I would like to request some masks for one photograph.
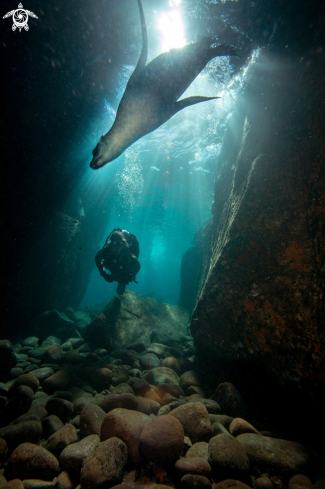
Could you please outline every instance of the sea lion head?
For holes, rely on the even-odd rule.
[[[93,157],[91,163],[90,162],[90,167],[95,170],[100,168],[102,167],[110,161],[112,161],[107,158],[107,150],[104,138],[102,135],[96,146],[93,150],[92,153]]]
[[[109,131],[106,135],[101,137],[96,146],[92,152],[93,156],[90,166],[94,170],[102,168],[106,164],[111,162],[117,158],[123,152],[125,148],[120,146],[119,142],[114,140],[112,136]]]

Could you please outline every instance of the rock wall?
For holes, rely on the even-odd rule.
[[[213,230],[213,226],[211,222],[208,225],[200,227],[195,234],[192,245],[185,253],[182,258],[180,277],[181,281],[180,293],[178,305],[186,309],[192,313],[195,306],[198,293],[201,290],[208,271],[209,263],[208,255],[209,257],[209,246],[207,250],[206,248],[211,239],[210,235]]]
[[[325,152],[323,130],[325,122],[324,105],[324,84],[325,64],[321,51],[315,50],[300,59],[280,53],[262,52],[253,71],[252,77],[229,123],[220,159],[221,169],[215,185],[215,198],[212,210],[213,216],[212,230],[206,243],[204,260],[209,263],[208,273],[193,314],[191,328],[198,350],[206,356],[209,352],[214,359],[249,361],[262,366],[279,380],[296,382],[313,387],[324,387],[325,381],[324,285],[325,259],[325,179],[324,174]]]

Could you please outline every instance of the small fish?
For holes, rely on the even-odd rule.
[[[161,170],[156,167],[157,166],[152,166],[149,168],[156,170],[156,171],[160,171]]]

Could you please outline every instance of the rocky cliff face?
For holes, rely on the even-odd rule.
[[[246,360],[265,367],[279,379],[306,383],[316,387],[324,386],[325,347],[324,316],[325,229],[324,124],[324,60],[316,51],[310,55],[295,61],[284,55],[261,54],[247,89],[230,121],[220,159],[221,168],[215,187],[212,231],[206,245],[204,260],[209,263],[208,273],[192,317],[191,330],[200,352],[210,352],[216,358],[231,360]]]
[[[94,267],[94,257],[100,246],[107,224],[108,218],[105,210],[113,197],[115,191],[110,191],[103,180],[99,189],[95,186],[84,192],[87,197],[83,203],[84,215],[81,215],[77,197],[71,204],[66,206],[65,212],[58,212],[46,207],[41,208],[36,201],[32,215],[27,223],[23,220],[21,236],[11,244],[7,266],[12,262],[16,265],[11,268],[10,278],[6,282],[6,317],[4,323],[4,331],[11,334],[25,334],[26,329],[39,314],[51,309],[57,309],[62,310],[68,306],[76,307],[81,301],[86,291],[91,273]],[[30,228],[29,233],[24,229],[28,223]]]
[[[182,258],[181,269],[181,281],[180,294],[178,304],[181,307],[186,309],[192,313],[195,306],[198,293],[202,288],[209,268],[210,248],[211,233],[215,229],[211,221],[208,225],[200,227],[195,234],[192,245],[185,253]]]

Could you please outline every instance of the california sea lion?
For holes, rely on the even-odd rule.
[[[148,45],[146,27],[141,0],[137,0],[141,19],[143,45],[138,63],[128,82],[118,108],[113,126],[99,141],[92,153],[93,158],[90,164],[91,168],[98,169],[117,158],[131,145],[140,138],[156,129],[178,112],[188,106],[217,98],[213,97],[194,96],[178,100],[185,91],[210,60],[217,56],[236,55],[235,48],[225,43],[212,48],[213,40],[205,38],[179,49],[173,49],[160,55],[154,59],[146,66]]]

